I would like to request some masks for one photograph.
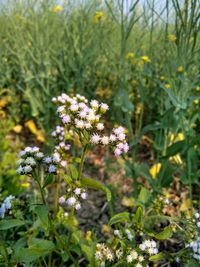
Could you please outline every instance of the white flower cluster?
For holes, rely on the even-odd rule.
[[[199,261],[200,263],[200,236],[199,236],[196,241],[194,241],[190,243],[190,247],[192,248],[193,252],[193,258]]]
[[[88,101],[85,97],[78,94],[73,97],[71,97],[63,93],[62,95],[52,99],[54,103],[58,104],[57,112],[58,112],[63,124],[69,128],[67,129],[75,129],[76,134],[78,132],[80,136],[88,139],[87,141],[93,144],[110,145],[114,147],[114,152],[115,156],[119,156],[123,153],[127,153],[129,149],[129,145],[126,141],[125,129],[121,126],[113,129],[112,134],[108,136],[102,134],[103,129],[104,131],[105,126],[101,119],[102,115],[109,109],[108,105],[104,103],[100,103],[96,100]],[[57,126],[56,130],[51,134],[61,140],[63,140],[64,136],[64,128],[60,126]]]
[[[200,228],[200,215],[197,211],[194,215],[193,223],[194,222],[195,222],[197,227]]]
[[[131,263],[134,262],[134,266],[136,267],[140,267],[144,266],[142,264],[144,261],[145,260],[143,256],[138,254],[138,252],[134,250],[131,250],[129,254],[128,254],[126,258],[127,262],[127,263]]]
[[[55,173],[57,172],[56,163],[51,157],[45,157],[38,147],[26,147],[25,149],[19,152],[19,156],[20,158],[17,162],[17,163],[19,166],[16,171],[17,171],[18,174],[30,174],[36,168],[38,163],[42,163],[42,164],[46,165],[48,174],[49,173]]]
[[[0,208],[0,218],[2,218],[2,220],[5,216],[6,211],[7,211],[11,210],[12,206],[11,199],[12,201],[15,197],[11,195],[7,197],[3,202]]]
[[[139,248],[143,251],[150,255],[153,255],[158,254],[159,250],[158,252],[157,243],[153,240],[146,240],[141,244],[140,243]]]
[[[80,200],[86,200],[87,198],[87,194],[85,190],[86,189],[80,188],[75,188],[73,192],[73,195],[72,195],[68,198],[67,199],[63,196],[59,198],[59,204],[64,204],[66,203],[70,208],[74,207],[76,210],[80,210],[81,209],[81,205]]]
[[[109,248],[104,244],[98,244],[96,245],[96,249],[95,256],[96,260],[101,262],[101,265],[99,266],[105,266],[105,261],[109,261],[110,262],[114,261],[115,257],[115,255],[114,251]],[[119,253],[119,252],[118,250],[118,256],[122,256],[123,255]]]

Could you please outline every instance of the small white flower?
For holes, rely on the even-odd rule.
[[[43,162],[48,164],[52,162],[52,158],[49,156],[48,156],[44,158],[43,161]]]
[[[28,165],[27,164],[24,168],[24,172],[26,173],[30,173],[32,171],[32,167]]]
[[[18,155],[19,157],[23,157],[26,153],[23,149],[22,151],[20,151]]]
[[[60,162],[61,158],[60,160],[60,156],[57,152],[53,154],[53,161],[57,163]]]
[[[81,205],[79,203],[75,205],[75,209],[78,210],[79,210],[81,209]]]
[[[98,144],[100,140],[100,136],[97,134],[93,134],[91,138],[91,143],[96,144]]]
[[[107,112],[105,111],[109,110],[109,106],[107,104],[103,103],[101,103],[100,108],[100,110],[103,112]]]
[[[40,159],[44,157],[44,154],[41,152],[37,152],[39,153],[36,153],[35,157],[38,159]]]
[[[90,111],[86,118],[88,122],[94,122],[96,118],[95,113],[92,111]]]
[[[85,128],[88,129],[90,129],[92,127],[91,123],[87,122],[85,124]]]
[[[35,147],[32,148],[32,152],[35,153],[35,152],[39,152],[39,148],[35,146]]]
[[[62,116],[62,121],[64,124],[68,124],[71,120],[70,116],[69,115],[66,115]]]
[[[126,258],[128,263],[131,263],[133,260],[132,255],[128,255],[127,258]]]
[[[48,172],[51,173],[56,173],[57,169],[55,165],[50,165],[48,169]]]
[[[146,245],[142,243],[142,244],[139,245],[139,248],[143,251],[145,251],[146,247]]]
[[[60,106],[57,108],[57,112],[61,112],[65,110],[65,106],[63,105],[64,106]]]
[[[95,109],[98,109],[99,105],[99,104],[97,100],[92,100],[90,103],[91,107]]]
[[[86,118],[87,116],[87,111],[85,110],[81,110],[79,113],[79,117],[82,118]]]
[[[97,123],[96,127],[97,129],[97,130],[101,131],[105,128],[104,127],[103,123]]]
[[[159,249],[155,248],[154,247],[153,254],[158,254],[158,250]]]
[[[21,166],[19,166],[16,171],[18,174],[22,174],[24,172],[24,168]]]
[[[198,224],[196,224],[199,229],[200,225],[200,221],[198,222],[196,223]]]
[[[80,120],[76,120],[76,127],[82,129],[83,129],[85,125],[84,126],[84,121]]]
[[[32,148],[30,147],[26,147],[25,150],[25,152],[29,153],[32,152]]]
[[[62,160],[60,163],[62,167],[66,167],[67,165],[67,161],[66,160]]]
[[[81,193],[81,188],[76,188],[74,191],[74,192],[76,195],[80,195]]]
[[[21,165],[24,161],[23,159],[19,159],[17,162],[17,165]]]
[[[73,112],[74,112],[78,111],[78,107],[79,108],[77,104],[73,104],[70,106],[70,110]]]
[[[64,214],[65,217],[68,217],[69,214],[66,212]]]
[[[121,141],[125,140],[126,136],[124,133],[120,133],[117,138],[119,138],[117,139]]]
[[[124,144],[123,143],[119,143],[118,145],[117,143],[117,148],[120,148],[118,149],[123,150],[124,146]]]
[[[116,136],[112,134],[110,136],[110,140],[111,142],[115,142],[116,140]]]
[[[136,260],[138,256],[138,253],[134,250],[132,250],[130,254],[131,254],[133,260]]]
[[[137,267],[141,267],[143,266],[139,263],[138,263],[134,266]]]
[[[117,135],[125,133],[124,132],[124,128],[122,126],[118,126],[120,127],[114,129],[113,132]]]
[[[61,204],[65,203],[65,199],[63,195],[62,197],[59,198],[59,204]]]
[[[195,215],[194,215],[197,220],[200,216],[200,214],[199,213],[195,213]]]
[[[27,159],[25,161],[26,164],[31,166],[35,166],[36,164],[36,162],[33,157],[27,157]]]
[[[117,147],[114,151],[115,156],[120,156],[122,153],[122,151],[118,148]]]
[[[73,197],[69,197],[66,201],[66,203],[70,206],[74,206],[76,202],[76,199]]]
[[[104,145],[108,145],[109,143],[109,137],[105,136],[104,135],[101,139],[101,143]]]
[[[81,198],[85,200],[86,198],[87,200],[87,195],[88,197],[87,193],[83,192],[82,194],[81,192]]]
[[[139,256],[138,258],[139,262],[143,262],[144,261],[144,257],[143,256]]]

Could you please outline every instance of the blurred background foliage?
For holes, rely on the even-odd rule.
[[[4,167],[8,156],[13,165],[14,152],[7,152],[12,148],[16,151],[21,142],[33,142],[46,143],[47,138],[55,124],[55,109],[51,101],[52,97],[58,95],[62,92],[69,93],[80,93],[91,99],[96,98],[100,101],[107,102],[110,106],[110,118],[117,123],[125,124],[129,131],[131,148],[130,158],[126,160],[126,173],[133,178],[135,189],[142,184],[137,181],[138,176],[145,177],[155,191],[161,190],[163,186],[169,186],[173,179],[174,175],[180,176],[183,182],[187,184],[198,183],[199,140],[198,142],[199,124],[200,74],[199,64],[200,60],[199,45],[199,0],[171,0],[158,1],[154,0],[116,1],[112,0],[64,1],[60,2],[52,0],[47,1],[37,0],[16,1],[10,0],[2,3],[0,10],[0,74],[1,156],[1,172],[5,173]],[[15,133],[14,141],[18,144],[14,149],[11,141],[6,139],[10,133]],[[140,154],[144,151],[150,150],[149,156],[140,159]],[[7,175],[14,175],[9,171]],[[22,137],[18,138],[21,133]]]

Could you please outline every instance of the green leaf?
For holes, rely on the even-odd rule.
[[[78,177],[78,171],[76,167],[74,166],[76,165],[70,164],[68,165],[70,172],[71,176],[75,181]]]
[[[163,231],[155,235],[155,238],[160,240],[164,240],[170,238],[171,237],[173,233],[170,226],[166,227],[165,227]]]
[[[45,188],[45,187],[53,182],[55,177],[53,174],[48,174],[45,179],[44,181],[43,188]]]
[[[5,230],[15,227],[24,225],[25,223],[24,221],[17,219],[11,219],[7,220],[1,220],[0,223],[0,230]]]
[[[89,261],[93,261],[92,260],[94,256],[94,251],[92,246],[86,245],[81,243],[81,245],[80,243],[81,249],[86,256]]]
[[[136,224],[141,224],[142,220],[143,211],[142,207],[138,207],[138,208],[135,215],[134,220]]]
[[[98,189],[102,191],[106,194],[107,200],[108,202],[111,201],[111,196],[112,198],[110,190],[104,185],[101,183],[93,179],[89,178],[81,178],[81,183],[83,186],[87,186],[92,188],[94,189]]]
[[[119,213],[115,215],[110,219],[109,224],[110,225],[116,224],[117,223],[121,223],[130,222],[130,214],[127,212],[121,212],[123,213]]]
[[[31,262],[36,260],[41,257],[43,257],[51,252],[55,247],[54,243],[51,241],[46,240],[42,239],[33,238],[33,239],[29,241],[29,247],[27,248],[23,248],[17,252],[14,256],[14,257],[17,261],[24,262]]]
[[[39,205],[41,206],[38,206],[35,208],[35,212],[37,215],[41,225],[45,230],[47,230],[49,226],[48,214],[48,210],[46,206],[42,205]]]
[[[151,262],[152,261],[158,261],[164,259],[164,254],[161,252],[157,254],[152,256],[149,258]]]
[[[183,140],[184,141],[179,141],[175,143],[168,147],[166,153],[166,157],[170,157],[175,155],[179,153],[183,150],[185,145],[185,141]]]
[[[151,196],[150,193],[146,188],[142,187],[140,193],[138,197],[138,202],[139,202],[145,205],[146,204],[147,204],[150,199]]]

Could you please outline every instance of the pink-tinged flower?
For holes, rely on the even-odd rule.
[[[66,203],[70,206],[74,206],[76,202],[76,198],[74,197],[69,197],[66,201]]]
[[[115,156],[120,156],[122,153],[122,151],[118,148],[117,147],[114,151]]]
[[[64,106],[60,106],[57,108],[57,112],[61,112],[65,110],[65,106],[63,105]]]
[[[124,133],[124,128],[122,126],[118,126],[120,127],[116,128],[113,130],[116,135],[118,135],[122,133]]]
[[[120,133],[118,136],[118,140],[122,141],[125,140],[126,135],[124,133]]]
[[[62,197],[59,198],[59,204],[61,204],[65,203],[65,199],[63,195]]]
[[[87,116],[87,111],[83,109],[83,111],[82,109],[79,113],[79,117],[82,118],[86,118]]]
[[[129,150],[129,146],[128,143],[124,143],[123,149],[126,154]]]
[[[118,145],[117,143],[117,148],[119,148],[121,150],[125,149],[124,148],[124,144],[123,143],[119,143]]]
[[[91,143],[96,144],[98,144],[100,140],[100,136],[97,134],[93,134],[91,138]]]
[[[73,104],[70,106],[70,110],[73,112],[79,111],[78,110],[78,105],[77,104]]]
[[[104,145],[108,145],[109,143],[109,137],[105,136],[104,135],[101,139],[101,143]]]
[[[62,121],[64,124],[68,124],[71,120],[70,116],[69,115],[65,115],[62,117]]]
[[[96,127],[97,129],[97,130],[101,131],[105,128],[104,127],[103,123],[97,123]]]
[[[78,104],[80,109],[85,109],[87,107],[85,103],[81,102]]]
[[[97,100],[92,100],[90,103],[91,107],[95,109],[98,109],[99,105],[99,104]]]
[[[111,142],[115,142],[116,140],[116,136],[112,134],[110,136],[110,140]]]
[[[81,206],[78,202],[75,206],[76,211],[77,210],[80,210],[81,208]]]

